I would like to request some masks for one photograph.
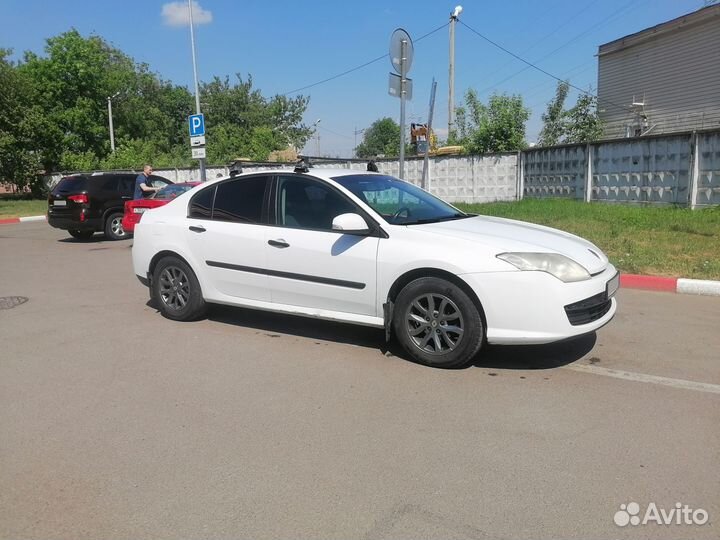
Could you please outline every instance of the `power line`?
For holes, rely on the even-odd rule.
[[[324,131],[328,132],[337,136],[343,137],[349,139],[353,139],[353,137],[348,135],[342,134],[332,130],[324,126],[318,125],[318,128]]]
[[[542,44],[545,40],[554,34],[560,29],[566,25],[596,4],[596,0],[592,0],[587,5],[546,35],[536,40],[536,43]],[[499,73],[506,70],[508,66],[507,64],[502,67],[484,76],[490,78]],[[497,85],[502,84],[505,80],[495,84]],[[488,90],[486,89],[478,93],[481,94]],[[524,54],[531,51],[525,51]],[[523,68],[523,71],[528,68]],[[520,72],[514,73],[519,74]],[[493,87],[487,88],[492,89]]]
[[[632,0],[619,10],[614,12],[611,14],[561,45],[534,61],[534,62],[538,63],[548,58],[560,50],[575,42],[586,35],[599,27],[604,25],[618,17],[633,6],[634,0]],[[508,81],[518,75],[528,70],[532,66],[527,66],[508,76],[500,81],[489,86],[478,92],[479,95],[483,94],[488,91]],[[638,7],[642,4],[639,4],[633,7]],[[546,38],[543,38],[539,41],[542,41]]]
[[[299,88],[281,94],[285,96],[292,94],[326,83],[361,69],[388,57],[390,53],[386,53],[362,64],[325,79]],[[414,42],[418,42],[441,30],[449,25],[449,21],[414,40]]]
[[[492,40],[488,38],[468,25],[463,20],[457,20],[475,34],[492,45],[524,63],[542,73],[560,82],[567,82],[562,79],[521,57]],[[570,83],[567,84],[583,94],[593,97],[596,99],[600,100],[597,95],[585,90]],[[630,107],[616,104],[609,100],[603,98],[602,100],[619,108],[626,109],[631,109]]]

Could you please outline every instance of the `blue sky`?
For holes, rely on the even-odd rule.
[[[266,95],[287,92],[328,78],[387,53],[391,31],[402,26],[416,39],[447,22],[456,3],[436,0],[339,2],[318,1],[292,2],[198,0],[207,21],[196,28],[199,74],[202,81],[217,75],[252,74],[255,85]],[[461,2],[464,8],[460,20],[508,49],[577,86],[595,90],[597,85],[597,46],[703,7],[703,0],[486,0]],[[192,88],[192,70],[188,27],[170,25],[162,13],[166,2],[153,0],[77,1],[3,0],[0,47],[14,49],[16,59],[26,49],[42,54],[45,39],[74,27],[85,35],[96,33],[167,79]],[[389,116],[399,121],[399,100],[387,94],[389,59],[383,59],[355,72],[301,92],[312,97],[305,119],[309,124],[318,120],[321,154],[351,156],[356,140],[355,130],[365,128],[378,118]],[[527,140],[535,140],[541,126],[540,116],[555,90],[555,80],[519,62],[458,24],[456,31],[456,104],[468,88],[475,88],[484,100],[494,91],[521,94],[533,113],[528,126]],[[414,97],[407,107],[408,121],[426,121],[432,77],[438,81],[434,124],[444,136],[448,117],[448,31],[447,27],[415,43],[415,56],[410,76],[414,82]],[[315,154],[317,139],[308,144],[308,153]],[[572,93],[568,102],[573,104],[577,94]]]

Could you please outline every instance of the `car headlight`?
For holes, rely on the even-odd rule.
[[[502,253],[497,255],[498,258],[507,262],[519,269],[525,271],[540,271],[548,273],[560,280],[564,282],[575,282],[590,279],[590,274],[585,268],[573,260],[561,254],[545,253]]]

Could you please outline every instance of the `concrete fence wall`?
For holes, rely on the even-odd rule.
[[[511,201],[523,198],[562,198],[619,203],[670,204],[695,208],[720,204],[720,131],[698,132],[606,141],[594,143],[529,149],[524,152],[467,156],[437,156],[430,159],[428,185],[422,185],[423,159],[408,158],[405,163],[405,179],[450,202],[480,203],[498,201]],[[156,169],[155,173],[174,182],[199,180],[199,169],[181,168],[177,169]],[[339,160],[315,162],[315,168],[338,167],[364,171],[366,163]],[[379,172],[399,176],[398,159],[377,159]],[[211,166],[206,169],[206,179],[229,175],[229,168]],[[244,166],[244,171],[265,170],[274,166]],[[60,180],[60,173],[49,179],[51,185]]]
[[[583,200],[628,203],[671,204],[695,208],[720,204],[720,131],[708,131],[605,141],[595,143],[532,149],[520,153],[524,198],[558,197]]]

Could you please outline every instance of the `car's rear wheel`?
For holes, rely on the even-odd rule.
[[[394,332],[402,346],[416,361],[429,366],[451,368],[462,367],[472,360],[482,345],[484,330],[480,313],[470,297],[457,285],[440,278],[430,277],[414,280],[403,288],[397,297],[394,310],[393,325]]]
[[[104,232],[106,237],[111,240],[121,240],[129,237],[129,235],[125,231],[122,225],[123,212],[116,212],[109,215],[106,220]]]
[[[163,316],[172,320],[185,321],[196,320],[203,317],[207,311],[207,305],[203,298],[201,288],[196,276],[187,263],[177,257],[170,256],[162,258],[158,263],[153,274],[152,295]]]
[[[81,240],[89,240],[94,235],[94,231],[90,230],[69,230],[68,232],[73,238]]]

